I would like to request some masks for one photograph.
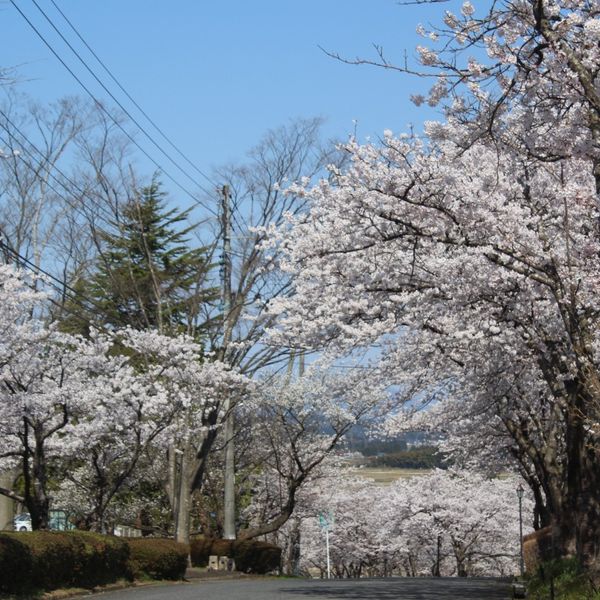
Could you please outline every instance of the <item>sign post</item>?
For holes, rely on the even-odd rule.
[[[333,527],[334,522],[334,518],[332,513],[330,510],[328,514],[323,513],[319,513],[318,518],[319,525],[321,529],[325,532],[326,544],[327,577],[327,579],[331,579],[331,571],[330,550],[329,535],[330,531]]]

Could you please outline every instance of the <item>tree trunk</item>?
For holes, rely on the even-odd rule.
[[[466,559],[465,552],[460,543],[453,541],[453,548],[456,561],[457,573],[457,577],[467,577],[467,572],[465,563]]]
[[[440,571],[441,563],[441,556],[442,538],[440,534],[437,537],[436,560],[432,574],[437,577],[441,577],[441,569]]]
[[[598,570],[598,558],[600,550],[600,476],[598,472],[597,448],[591,443],[586,431],[585,418],[596,420],[597,414],[589,414],[598,403],[593,389],[586,389],[585,384],[574,382],[565,382],[570,400],[566,417],[566,496],[559,516],[558,531],[560,556],[575,556],[586,570]]]
[[[291,522],[290,532],[287,556],[284,568],[284,573],[290,575],[298,575],[299,573],[301,531],[300,530],[300,519],[294,518]]]
[[[35,428],[34,433],[36,443],[33,451],[30,450],[23,458],[23,471],[25,483],[25,503],[30,514],[32,526],[32,530],[44,530],[49,528],[49,514],[50,500],[47,494],[46,485],[47,478],[46,473],[46,461],[43,443],[43,433]]]

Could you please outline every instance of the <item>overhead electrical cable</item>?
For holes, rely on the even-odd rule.
[[[66,183],[57,177],[48,166],[43,164],[43,162],[35,157],[28,147],[30,147],[43,158],[43,154],[7,116],[0,108],[0,116],[6,120],[24,140],[27,145],[19,143],[20,149],[41,169],[45,169],[49,176],[64,189],[67,194],[71,194],[72,190],[68,187]],[[86,192],[64,173],[59,167],[54,164],[51,168],[56,171],[77,191],[81,194],[81,202],[86,209],[90,210],[90,207],[85,203],[84,198],[86,198],[94,204],[94,208],[105,213],[107,223],[113,223],[116,217],[104,207],[89,197]],[[75,210],[88,219],[89,215],[83,212],[80,207],[56,189],[53,185],[46,181],[47,186]],[[13,132],[0,120],[0,126],[8,135],[12,139],[16,139]],[[7,146],[11,146],[1,136],[0,142]],[[31,164],[24,162],[32,171],[37,172]]]
[[[83,315],[75,312],[52,298],[48,298],[51,302],[62,310],[76,317],[89,320],[89,311],[90,307],[85,305],[80,299],[84,300],[97,309],[104,310],[96,301],[85,296],[70,286],[66,283],[34,263],[22,255],[3,240],[0,238],[0,247],[13,256],[17,261],[17,265],[27,269],[33,272],[37,275],[43,276],[45,281],[53,288],[60,293],[63,298],[70,300],[82,308],[87,313]],[[94,327],[101,330],[108,331],[104,326],[94,323]]]
[[[204,208],[215,216],[218,216],[214,208],[210,207],[198,198],[177,180],[152,157],[102,104],[85,84],[67,64],[39,30],[18,6],[14,0],[9,0],[13,6],[40,39],[90,97],[94,102],[96,106],[102,110],[115,125],[138,149],[145,157],[149,160],[170,180],[196,203]],[[206,193],[211,195],[204,187],[197,186]]]
[[[41,14],[72,52],[84,67],[103,89],[127,116],[150,141],[173,165],[195,185],[202,189],[201,184],[176,162],[146,130],[113,94],[110,90],[81,56],[48,15],[40,6],[36,0],[31,0]]]
[[[25,160],[24,164],[37,175],[42,169],[70,195],[71,190],[61,179],[57,178],[49,167],[33,155],[29,148],[30,147],[44,159],[43,154],[27,137],[1,108],[0,115],[19,135],[27,144],[20,142],[2,120],[0,120],[0,128],[6,132],[9,138],[17,142],[21,151],[27,155],[35,163],[36,167]],[[68,286],[63,282],[37,266],[5,243],[0,239],[0,245],[10,252],[25,265],[29,265],[48,277],[59,283],[64,288],[53,287],[63,295],[87,310],[89,309],[74,297],[65,293],[65,287],[97,308],[102,308],[97,303]],[[107,223],[114,223],[115,216],[102,205],[97,204],[95,200],[91,199],[84,190],[55,165],[51,167],[56,171],[81,194],[81,204],[88,210],[92,210],[85,202],[85,198],[93,204],[93,208],[103,212]],[[87,219],[90,215],[84,212],[79,205],[75,203],[65,195],[57,190],[47,179],[45,185],[77,212]],[[12,147],[0,134],[0,143],[8,147]],[[74,315],[82,318],[84,315]]]
[[[40,169],[44,169],[47,173],[56,183],[62,187],[67,195],[72,195],[72,189],[68,187],[65,181],[81,195],[80,201],[84,208],[93,213],[97,211],[103,213],[103,218],[107,224],[114,225],[118,217],[107,209],[90,196],[88,191],[85,190],[59,168],[56,164],[52,164],[52,170],[44,163],[45,157],[43,153],[11,119],[0,107],[0,115],[15,131],[11,131],[1,119],[0,122],[0,128],[4,130],[12,141],[13,138],[18,144],[21,151],[25,153]],[[63,199],[69,206],[75,210],[85,218],[88,219],[91,215],[82,211],[80,207],[58,190],[46,180],[46,185],[59,197]],[[23,162],[35,173],[37,173],[36,169],[26,161]],[[0,137],[0,143],[11,147],[4,138]],[[14,132],[17,132],[24,142],[24,144],[15,137]],[[31,151],[30,148],[34,150],[42,159],[36,158]],[[63,179],[58,178],[52,171],[56,171]],[[86,200],[94,206],[91,207],[86,203]]]
[[[167,135],[130,94],[115,76],[109,68],[101,59],[83,37],[75,26],[60,8],[54,0],[49,0],[52,4],[78,38],[83,44],[108,75],[123,93],[169,145],[197,172],[216,188],[218,185],[179,149],[179,148]]]
[[[44,184],[59,197],[63,199],[71,208],[87,219],[91,215],[84,213],[81,207],[71,201],[52,184],[47,180]],[[51,178],[62,186],[65,190],[69,191],[65,184],[58,179],[47,167],[40,162],[37,162],[37,166],[41,169],[45,169],[48,174]],[[36,169],[31,165],[26,162],[25,163],[33,172],[37,173]],[[27,149],[23,148],[24,152],[28,154],[34,161],[36,160]],[[3,137],[0,136],[0,143],[7,145]],[[90,209],[84,203],[84,207]],[[109,224],[113,222],[106,220]],[[114,217],[110,216],[113,220]],[[109,213],[104,209],[105,212]]]

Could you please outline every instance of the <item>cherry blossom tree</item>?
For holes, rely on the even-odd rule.
[[[539,0],[531,3],[505,2],[478,18],[471,3],[464,3],[460,17],[447,12],[441,29],[425,33],[447,49],[419,48],[423,68],[431,67],[438,79],[427,102],[445,103],[446,121],[427,123],[423,138],[386,133],[380,144],[347,144],[352,166],[331,172],[335,180],[312,187],[293,186],[293,194],[304,193],[311,206],[310,215],[290,218],[290,228],[273,231],[272,243],[288,255],[281,266],[295,276],[295,296],[274,301],[270,309],[283,316],[279,339],[293,340],[301,347],[322,348],[339,355],[357,346],[377,344],[385,348],[381,368],[392,386],[419,380],[422,387],[420,398],[439,405],[434,418],[455,450],[472,454],[488,441],[517,467],[529,485],[536,501],[537,525],[554,525],[559,553],[576,556],[589,567],[598,553],[600,513],[599,446],[598,276],[600,266],[598,221],[600,105],[597,78],[599,26],[598,9],[588,3]]]
[[[323,532],[319,530],[317,515],[321,513],[332,514],[334,519],[330,540],[333,570],[337,577],[384,576],[392,574],[408,576],[432,575],[443,576],[511,575],[519,570],[519,522],[514,491],[517,484],[514,478],[492,479],[468,472],[436,471],[423,475],[399,480],[389,486],[376,485],[373,481],[344,473],[330,473],[328,479],[320,479],[310,492],[303,497],[301,533],[301,564],[304,569],[318,568],[322,574],[327,571]],[[532,499],[524,498],[523,510],[527,520],[533,509]]]
[[[342,376],[313,367],[300,377],[293,379],[286,375],[268,377],[256,390],[253,403],[249,406],[256,414],[253,421],[254,461],[257,473],[251,482],[253,495],[261,499],[254,505],[262,508],[245,515],[249,526],[240,530],[239,538],[246,539],[268,534],[280,529],[294,514],[299,497],[321,476],[321,467],[329,462],[351,428],[367,419],[381,416],[391,405],[378,382],[361,374]]]
[[[227,370],[219,363],[202,364],[202,347],[185,336],[171,338],[154,332],[126,329],[108,338],[109,358],[104,373],[95,372],[88,385],[99,391],[91,415],[78,421],[71,434],[85,440],[85,446],[64,469],[64,477],[69,483],[67,490],[79,489],[78,497],[85,496],[85,501],[78,504],[74,513],[80,517],[80,524],[92,529],[105,530],[104,515],[112,500],[136,473],[139,462],[151,451],[154,456],[161,451],[166,456],[169,437],[181,416],[193,404],[197,405],[211,401],[219,376],[227,380]],[[115,357],[111,355],[117,346],[122,354]]]
[[[24,483],[24,496],[20,497],[10,490],[0,490],[3,494],[26,503],[35,528],[47,528],[49,503],[48,483],[49,461],[58,453],[76,450],[77,444],[69,435],[63,435],[72,417],[80,411],[87,398],[83,385],[82,366],[91,358],[84,342],[55,332],[34,316],[44,298],[44,294],[31,290],[35,283],[6,265],[0,270],[2,300],[1,319],[3,332],[2,345],[0,408],[0,459],[8,469],[19,463]]]
[[[519,545],[519,521],[515,490],[518,482],[513,478],[503,479],[490,479],[468,471],[447,471],[437,470],[428,475],[397,482],[390,487],[389,507],[401,507],[399,513],[405,516],[403,520],[390,515],[396,534],[405,544],[407,561],[413,568],[418,564],[421,574],[469,576],[494,574],[504,576],[514,574],[518,569]],[[531,530],[531,515],[534,503],[528,498],[524,498],[525,530]]]
[[[24,502],[31,514],[34,528],[46,528],[48,523],[50,472],[62,474],[87,500],[78,509],[87,528],[104,529],[104,515],[110,502],[133,474],[143,454],[150,448],[164,444],[160,435],[177,436],[183,422],[219,402],[223,389],[239,388],[244,380],[218,361],[202,363],[203,348],[187,336],[167,337],[156,332],[127,329],[108,334],[94,333],[88,338],[61,333],[35,316],[42,312],[46,294],[32,289],[36,285],[24,275],[5,265],[0,270],[2,341],[0,352],[1,377],[0,400],[0,466],[10,468],[18,465],[23,477],[25,493],[22,497],[7,489],[0,489],[0,493]]]

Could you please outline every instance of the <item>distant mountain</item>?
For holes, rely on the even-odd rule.
[[[378,439],[369,434],[368,429],[361,425],[357,425],[346,435],[345,442],[345,447],[348,451],[359,452],[365,456],[377,456],[405,451],[410,448],[428,445],[434,445],[436,441],[436,437],[428,433],[419,431],[407,432],[392,438],[388,437]]]

